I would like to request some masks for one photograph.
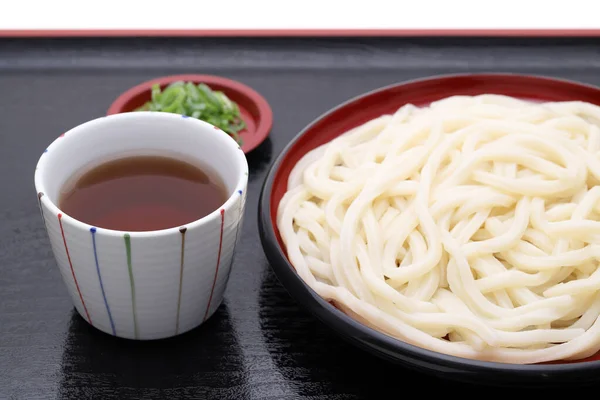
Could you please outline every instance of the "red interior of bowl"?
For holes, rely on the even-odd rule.
[[[159,83],[163,89],[171,83],[179,81],[187,81],[197,83],[204,83],[212,89],[221,91],[239,106],[241,116],[247,126],[239,133],[243,142],[242,151],[248,152],[258,146],[267,137],[272,126],[272,111],[269,105],[263,97],[251,88],[239,82],[220,77],[208,75],[175,75],[154,79],[140,84],[123,93],[113,102],[108,111],[107,115],[133,111],[151,99],[151,88],[155,83]]]
[[[483,74],[475,75],[448,76],[410,82],[387,87],[356,98],[324,115],[307,127],[288,150],[282,159],[274,176],[270,205],[271,223],[276,234],[280,247],[284,249],[275,221],[278,205],[287,188],[287,180],[292,169],[302,156],[311,150],[333,139],[349,130],[383,114],[395,112],[401,106],[410,103],[419,106],[424,106],[434,101],[454,95],[500,94],[533,101],[583,101],[600,105],[600,89],[572,82],[541,77],[503,74]],[[593,356],[576,362],[600,360],[600,352]]]

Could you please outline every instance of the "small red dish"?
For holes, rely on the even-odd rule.
[[[242,140],[242,150],[247,153],[254,149],[267,138],[272,126],[273,118],[271,107],[265,99],[258,92],[244,84],[227,78],[209,75],[186,74],[160,77],[144,82],[131,88],[119,96],[111,105],[108,110],[107,115],[130,112],[141,106],[151,98],[151,86],[158,82],[163,89],[171,83],[179,81],[188,81],[196,83],[204,83],[212,89],[221,91],[233,101],[238,104],[242,118],[247,125],[245,129],[239,133]]]
[[[600,105],[600,88],[566,80],[535,76],[504,74],[466,74],[433,77],[390,85],[353,98],[322,115],[306,127],[290,142],[273,163],[263,186],[259,203],[259,232],[265,253],[280,282],[295,299],[326,325],[353,344],[383,358],[440,376],[470,382],[524,385],[543,385],[598,381],[600,374],[600,352],[583,360],[524,365],[472,360],[439,353],[412,345],[375,330],[350,317],[335,305],[324,300],[301,279],[288,259],[275,221],[279,203],[286,191],[289,174],[301,157],[311,150],[337,137],[346,131],[381,115],[394,112],[403,105],[410,103],[423,107],[434,101],[455,95],[477,95],[489,93],[500,94],[533,101],[583,101]]]

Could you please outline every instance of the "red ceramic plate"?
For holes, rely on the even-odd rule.
[[[151,88],[153,84],[158,83],[164,88],[171,83],[179,81],[190,81],[196,83],[204,83],[212,89],[221,91],[239,106],[241,115],[247,126],[244,130],[239,133],[242,140],[242,149],[246,154],[255,148],[266,139],[271,129],[273,120],[272,111],[268,103],[261,95],[251,88],[239,82],[218,76],[189,74],[161,77],[150,80],[133,87],[122,94],[112,103],[107,113],[108,115],[132,111],[139,107],[151,98]]]
[[[379,356],[445,376],[451,376],[459,379],[477,381],[483,378],[493,381],[520,381],[549,383],[575,379],[582,380],[600,379],[600,354],[575,362],[565,362],[531,365],[518,365],[470,360],[438,353],[411,345],[376,331],[351,318],[333,305],[323,300],[302,281],[287,258],[275,223],[277,207],[285,191],[289,174],[296,162],[307,152],[353,128],[385,113],[392,113],[407,103],[423,106],[440,99],[455,95],[501,94],[534,101],[557,101],[578,100],[600,105],[600,89],[579,83],[543,77],[506,74],[468,74],[436,77],[392,85],[361,95],[331,110],[314,121],[295,137],[273,163],[261,193],[259,216],[259,227],[263,246],[274,271],[289,293],[321,320],[353,343]]]

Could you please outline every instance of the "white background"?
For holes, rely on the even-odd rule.
[[[596,29],[600,28],[600,0],[377,0],[279,0],[273,1],[257,0],[30,0],[4,0],[0,12],[0,30],[60,29],[177,29],[205,30],[226,29],[246,30],[251,29]]]

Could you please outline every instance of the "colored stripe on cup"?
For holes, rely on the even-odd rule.
[[[135,285],[132,266],[132,259],[131,238],[129,233],[125,233],[123,237],[124,237],[126,252],[127,263],[130,281],[131,290],[132,308],[133,321],[134,333],[134,338],[137,339],[138,337],[138,328],[136,310],[136,304]]]
[[[179,334],[179,327],[180,313],[182,290],[182,286],[184,269],[185,247],[185,234],[187,230],[186,226],[179,229],[181,236],[181,248],[180,265],[179,286],[177,308],[176,323],[175,330],[175,334]]]
[[[60,228],[66,253],[72,274],[74,282],[82,304],[89,323],[93,325],[90,315],[88,311],[79,286],[73,266],[65,236],[64,230],[62,222],[62,217],[63,217],[62,213],[58,213],[58,219]]]
[[[209,299],[203,320],[204,321],[207,319],[209,312],[211,304],[215,286],[218,274],[221,257],[223,237],[224,227],[224,221],[225,209],[220,209],[221,221],[220,234],[219,243],[217,261],[216,265],[215,272]]]
[[[93,226],[90,230],[92,238],[94,257],[97,272],[100,286],[103,298],[106,308],[107,312],[110,322],[113,335],[117,336],[116,335],[116,330],[112,315],[110,309],[106,296],[100,269],[97,252],[96,238],[95,233],[96,235],[97,228]]]

